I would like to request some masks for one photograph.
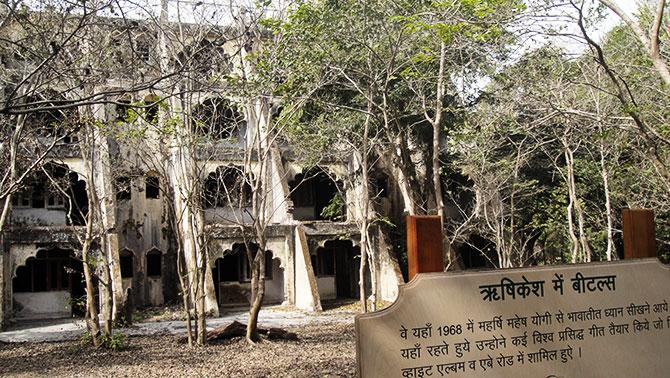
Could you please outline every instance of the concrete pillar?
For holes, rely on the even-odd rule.
[[[316,278],[311,263],[309,248],[307,243],[306,236],[303,226],[300,225],[295,228],[295,257],[296,261],[295,266],[295,304],[297,308],[308,311],[322,311]]]
[[[378,261],[379,265],[377,270],[379,291],[381,299],[385,301],[394,302],[398,295],[398,287],[405,282],[397,259],[393,256],[392,247],[383,230],[377,226],[375,239],[376,245],[374,247],[378,253]]]
[[[285,247],[284,274],[284,305],[295,305],[295,258],[294,260],[295,252],[294,243],[295,239],[292,233],[286,236],[284,249]]]

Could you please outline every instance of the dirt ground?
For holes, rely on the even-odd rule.
[[[199,348],[190,348],[186,345],[178,343],[176,336],[146,336],[129,338],[127,349],[116,352],[81,347],[78,342],[0,344],[0,377],[66,376],[89,377],[172,377],[176,376],[223,377],[348,377],[356,375],[355,349],[355,336],[353,324],[322,324],[288,329],[299,334],[300,341],[265,341],[255,346],[250,346],[244,340],[238,339]]]

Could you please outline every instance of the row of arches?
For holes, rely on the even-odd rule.
[[[155,278],[161,278],[163,271],[163,253],[160,249],[153,247],[145,253],[144,259],[145,275],[146,277]],[[135,254],[132,250],[125,248],[119,251],[120,271],[122,279],[132,279],[136,277],[136,261]]]
[[[75,256],[74,251],[70,249],[53,248],[38,250],[35,256],[28,257],[24,264],[17,267],[13,279],[13,292],[19,292],[75,291],[83,293],[81,283],[83,268],[82,261]],[[147,277],[160,278],[162,274],[163,253],[160,249],[153,247],[145,253],[145,273]],[[135,278],[135,255],[132,250],[125,248],[119,251],[121,278]]]
[[[42,209],[63,211],[63,223],[70,225],[84,225],[85,219],[88,212],[88,195],[85,181],[80,179],[77,173],[70,170],[66,165],[53,162],[47,162],[42,170],[36,171],[22,183],[22,187],[12,195],[12,206],[16,210],[14,216],[20,216],[22,210],[33,209]]]
[[[149,172],[144,175],[142,182],[137,182],[139,177],[136,178],[124,175],[116,178],[115,181],[116,199],[118,202],[131,200],[133,197],[133,183],[135,180],[135,186],[139,191],[143,191],[145,199],[160,199],[161,185],[159,176],[154,172]]]
[[[44,91],[43,93],[25,97],[23,101],[23,107],[34,110],[26,115],[25,122],[29,129],[34,131],[38,136],[54,138],[58,138],[64,143],[73,143],[78,141],[76,134],[79,129],[79,117],[75,108],[59,108],[64,104],[68,103],[67,99],[55,91]],[[210,97],[197,104],[192,104],[192,110],[187,118],[191,126],[191,130],[197,135],[217,140],[239,139],[246,128],[246,122],[242,113],[234,103],[223,97]],[[110,99],[114,105],[106,107],[105,115],[106,121],[129,122],[140,119],[153,124],[158,123],[161,100],[156,94],[151,93],[139,98],[135,98],[127,94]]]
[[[343,184],[340,180],[336,180],[322,168],[316,167],[296,175],[294,179],[289,182],[290,195],[294,208],[294,219],[299,220],[343,220],[346,214],[345,196]],[[250,180],[245,176],[243,167],[231,165],[217,167],[214,172],[209,173],[203,185],[203,204],[206,209],[229,206],[235,208],[239,206],[250,206],[252,197],[252,190]]]

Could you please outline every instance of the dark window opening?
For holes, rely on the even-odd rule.
[[[148,251],[146,257],[147,265],[147,276],[152,277],[160,277],[162,272],[162,253],[155,249]]]
[[[47,208],[59,209],[63,209],[65,206],[65,198],[59,193],[58,193],[51,192],[47,194],[46,205]]]
[[[57,139],[64,143],[71,143],[77,141],[76,135],[71,135],[76,131],[76,127],[73,127],[72,120],[76,118],[72,110],[58,109],[53,108],[65,102],[61,95],[54,92],[50,92],[44,96],[40,95],[27,97],[26,102],[27,108],[32,108],[30,113],[26,115],[25,123],[40,136]],[[29,104],[34,104],[34,106],[28,105]]]
[[[291,198],[295,207],[309,207],[314,206],[314,197],[313,193],[314,189],[310,182],[304,181],[304,177],[302,174],[298,174],[295,178],[296,179],[289,184],[292,186],[291,191]]]
[[[150,48],[151,50],[149,43],[145,42],[141,42],[137,44],[137,54],[139,58],[140,59],[145,62],[149,62],[150,58]]]
[[[265,273],[264,275],[266,280],[272,280],[273,278],[273,256],[272,252],[266,250],[265,255]]]
[[[237,138],[239,130],[243,128],[244,122],[243,116],[235,109],[231,106],[227,100],[221,99],[209,99],[202,104],[196,107],[191,119],[193,126],[195,132],[202,136],[207,136],[217,140],[226,139]]]
[[[67,209],[71,214],[71,221],[69,218],[67,222],[76,225],[85,225],[86,220],[86,216],[88,212],[88,197],[85,180],[77,180],[77,174],[72,172],[69,176],[70,182],[69,194],[72,199],[73,209]]]
[[[333,221],[340,220],[346,215],[346,206],[344,203],[344,194],[342,191],[343,184],[339,181],[335,182],[326,172],[319,168],[315,168],[310,170],[303,174],[296,175],[295,179],[289,183],[291,190],[291,199],[294,205],[294,216],[296,220],[329,220]]]
[[[335,271],[334,250],[330,249],[321,248],[317,250],[317,269],[316,276],[331,276],[335,275]]]
[[[158,119],[159,105],[158,106],[159,97],[155,95],[148,95],[144,98],[144,102],[146,106],[145,113],[145,117],[146,121],[153,124],[157,123]]]
[[[31,207],[31,202],[32,194],[30,189],[23,189],[23,190],[16,192],[12,194],[12,206],[16,208],[24,208]]]
[[[378,177],[372,180],[372,191],[371,195],[381,198],[388,198],[388,177]]]
[[[44,191],[44,187],[42,183],[35,183],[32,187],[32,194],[31,207],[34,208],[44,208],[45,206]]]
[[[126,250],[122,250],[120,254],[120,262],[121,278],[133,278],[134,274],[133,259],[133,252]],[[160,276],[160,271],[159,274]]]
[[[146,176],[146,182],[145,195],[147,199],[158,199],[160,195],[160,189],[159,178],[155,176]]]
[[[210,173],[204,184],[203,192],[204,196],[203,200],[205,208],[214,208],[229,205],[235,207],[239,205],[246,206],[251,205],[252,193],[251,186],[244,178],[241,168],[229,166],[224,168],[220,167],[214,172]]]
[[[116,120],[119,121],[126,121],[128,118],[129,114],[128,114],[131,108],[131,100],[126,98],[122,99],[117,100],[116,108]]]
[[[240,281],[239,269],[240,265],[240,257],[245,258],[247,258],[238,252],[224,256],[219,262],[220,282],[236,282]]]
[[[123,176],[116,179],[116,199],[120,201],[125,200],[130,200],[132,195],[131,192],[131,181],[130,177]]]
[[[244,246],[239,244],[235,244],[232,251],[227,251],[223,258],[217,259],[215,270],[218,275],[219,282],[247,282],[251,280],[252,276],[252,272]],[[265,261],[265,279],[269,280],[273,280],[273,255],[271,251],[266,251],[264,255]],[[257,248],[252,243],[252,248]]]

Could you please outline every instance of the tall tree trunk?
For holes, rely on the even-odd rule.
[[[253,264],[252,275],[252,304],[249,313],[249,319],[246,332],[246,338],[248,342],[253,343],[257,342],[259,340],[257,328],[259,314],[265,294],[265,245],[264,236],[259,240],[259,246],[253,258],[249,262]],[[247,247],[247,256],[251,258],[252,254]]]
[[[269,102],[266,95],[250,102],[247,107],[251,122],[255,126],[252,141],[247,149],[245,159],[245,170],[252,181],[252,208],[253,222],[252,226],[255,240],[259,248],[253,255],[249,242],[245,242],[248,261],[252,266],[252,302],[249,312],[249,318],[246,333],[246,341],[254,345],[259,339],[257,330],[258,324],[258,319],[265,295],[265,263],[266,231],[268,212],[267,206],[271,188],[268,165],[269,165],[270,153],[269,133],[272,122]],[[257,157],[257,176],[253,179],[252,160],[255,153]],[[248,73],[253,71],[248,67]]]
[[[9,185],[14,185],[17,179],[17,151],[22,135],[25,123],[25,116],[20,114],[17,118],[17,126],[13,132],[10,140],[9,153],[9,178],[8,176]],[[11,206],[13,191],[9,190],[7,195],[4,200],[2,211],[0,215],[0,235],[5,231],[5,227],[11,215],[12,206]]]
[[[368,102],[368,114],[365,119],[364,126],[363,140],[361,147],[361,152],[358,153],[361,164],[362,175],[361,184],[361,202],[362,210],[360,226],[360,255],[359,278],[359,297],[362,312],[367,312],[367,300],[365,290],[365,278],[367,265],[368,249],[368,231],[369,201],[368,146],[370,116],[371,104]]]
[[[440,58],[436,92],[435,117],[432,123],[433,129],[433,150],[432,159],[433,181],[433,188],[435,196],[436,211],[441,220],[442,228],[444,228],[444,203],[442,191],[442,184],[440,174],[441,131],[443,107],[442,103],[445,95],[445,76],[446,54],[446,44],[442,41],[440,49]]]
[[[605,198],[605,209],[607,225],[606,231],[607,237],[607,242],[606,255],[607,261],[613,261],[613,255],[614,246],[613,237],[613,222],[610,196],[609,181],[609,175],[606,163],[604,141],[601,140],[600,145],[600,155],[601,175],[603,183],[603,187]]]
[[[85,282],[86,290],[86,303],[88,315],[88,328],[91,335],[94,346],[98,347],[100,344],[100,324],[97,306],[95,300],[94,271],[90,267],[96,265],[91,258],[90,253],[94,237],[95,207],[95,196],[90,193],[95,191],[91,187],[92,180],[91,163],[87,160],[91,159],[92,153],[90,149],[92,147],[86,144],[89,135],[87,132],[82,139],[81,147],[86,169],[86,177],[89,183],[87,185],[87,197],[88,211],[85,224],[86,229],[82,246],[82,258]]]
[[[575,196],[573,192],[572,179],[573,175],[574,175],[572,162],[569,155],[569,149],[567,145],[567,142],[563,141],[564,145],[564,154],[566,162],[566,184],[568,191],[568,197],[569,201],[566,210],[568,229],[569,235],[571,242],[571,262],[576,264],[579,254],[579,240],[575,234],[574,217],[573,213],[575,202]]]

